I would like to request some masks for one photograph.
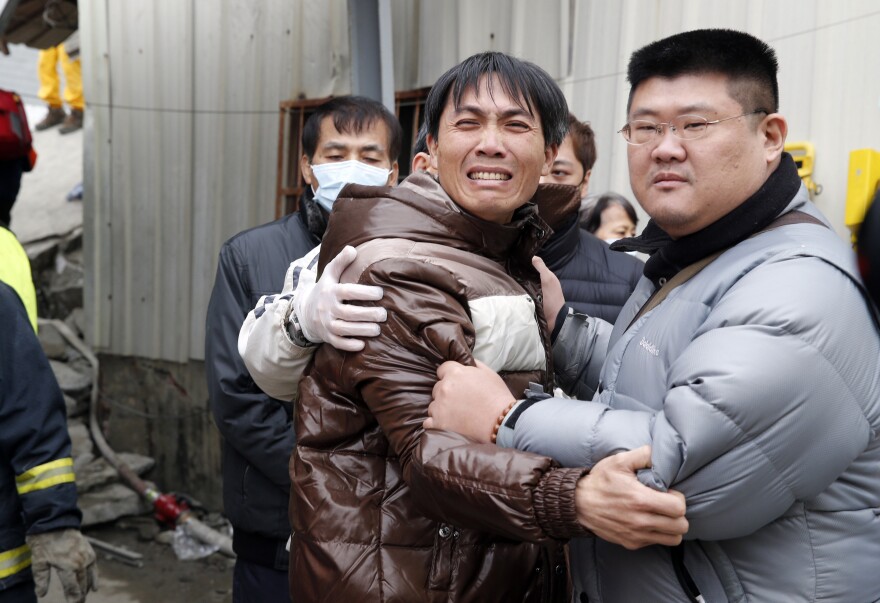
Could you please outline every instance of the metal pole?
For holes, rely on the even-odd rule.
[[[393,53],[391,7],[390,0],[348,0],[349,29],[351,57],[352,93],[372,98],[381,102],[393,113],[394,105]]]

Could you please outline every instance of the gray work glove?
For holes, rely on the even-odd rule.
[[[27,536],[26,540],[31,550],[33,575],[38,598],[47,595],[50,578],[50,568],[55,568],[62,585],[66,603],[84,603],[89,590],[97,590],[97,579],[96,556],[91,546],[78,529],[63,529]]]

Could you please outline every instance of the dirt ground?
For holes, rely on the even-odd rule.
[[[199,560],[183,561],[178,560],[171,546],[155,540],[145,527],[152,520],[148,516],[121,520],[113,524],[84,529],[84,535],[142,554],[142,567],[133,567],[118,560],[97,549],[99,569],[99,590],[88,595],[87,603],[232,603],[232,572],[234,561],[218,553]],[[40,603],[65,603],[58,579],[53,575],[50,584],[50,591],[46,598],[40,599]]]

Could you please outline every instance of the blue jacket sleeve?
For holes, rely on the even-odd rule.
[[[783,514],[793,503],[816,497],[839,477],[880,431],[880,367],[880,342],[856,285],[839,271],[828,266],[812,266],[821,278],[796,280],[789,277],[786,266],[779,264],[755,271],[711,310],[702,328],[669,366],[662,408],[655,411],[613,409],[603,402],[612,394],[604,392],[589,402],[553,398],[533,405],[519,416],[513,436],[514,447],[553,457],[564,466],[591,466],[612,453],[646,444],[652,445],[652,468],[639,473],[640,481],[661,491],[672,487],[686,495],[690,530],[687,537],[714,540],[745,536]],[[764,305],[755,301],[756,292],[762,296]]]
[[[15,486],[4,484],[2,489],[16,492],[21,505],[25,529],[29,535],[66,528],[79,528],[82,513],[78,510],[69,436],[67,430],[66,409],[61,391],[20,300],[10,287],[0,282],[0,312],[5,326],[0,331],[0,437],[0,458],[9,463],[9,468],[2,468],[3,475],[14,475]]]
[[[256,302],[247,284],[248,268],[234,248],[227,244],[221,249],[216,277],[206,317],[205,362],[210,404],[218,428],[225,440],[255,467],[281,488],[289,490],[288,462],[295,440],[292,424],[290,404],[270,397],[261,391],[250,376],[238,350],[238,337],[243,321]]]
[[[566,394],[582,399],[591,399],[597,388],[600,372],[606,356],[613,326],[603,320],[575,312],[573,309],[564,307],[563,311],[567,311],[564,321],[553,342],[553,358],[557,383]]]

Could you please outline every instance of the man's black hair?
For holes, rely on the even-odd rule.
[[[398,160],[402,145],[402,129],[397,118],[387,110],[383,104],[372,99],[360,96],[342,96],[333,98],[317,107],[304,124],[302,136],[303,153],[311,160],[316,152],[321,124],[325,117],[331,117],[335,128],[341,133],[349,133],[358,134],[378,120],[385,123],[388,133],[388,153],[392,163]]]
[[[672,78],[689,74],[721,73],[730,79],[729,93],[742,107],[744,111],[762,111],[773,113],[778,110],[779,96],[777,79],[778,63],[774,50],[764,42],[744,32],[726,29],[703,29],[680,33],[649,44],[634,52],[629,62],[627,77],[631,86],[627,110],[630,110],[634,92],[641,82],[653,77]]]
[[[478,91],[482,76],[495,76],[503,91],[521,107],[533,115],[537,114],[542,126],[545,146],[558,145],[563,141],[568,129],[568,108],[564,95],[550,75],[536,65],[499,52],[484,52],[470,57],[444,73],[431,88],[425,104],[425,120],[428,132],[435,140],[438,136],[440,117],[450,98],[456,108],[460,106],[463,95],[470,90]],[[488,79],[488,93],[492,95],[493,79]]]
[[[418,131],[415,142],[412,149],[411,156],[413,157],[419,153],[429,153],[427,142],[427,135],[428,133],[427,124],[424,120]]]

